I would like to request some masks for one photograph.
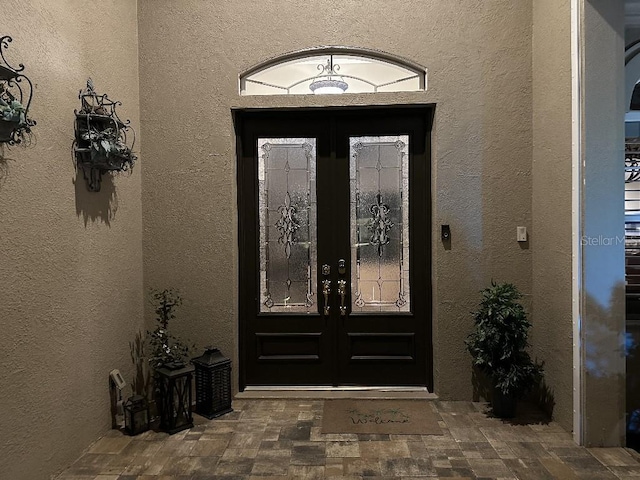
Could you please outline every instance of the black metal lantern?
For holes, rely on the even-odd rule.
[[[144,397],[140,395],[134,395],[127,400],[124,405],[125,429],[126,432],[131,435],[136,435],[148,430],[150,427],[150,416],[148,403]]]
[[[193,419],[191,411],[192,395],[191,386],[194,367],[190,365],[179,369],[170,369],[166,367],[161,367],[156,369],[157,379],[159,386],[160,428],[170,434],[176,433],[185,429],[193,427]]]
[[[231,361],[223,356],[219,350],[211,347],[207,347],[206,352],[201,356],[191,360],[195,367],[196,387],[196,413],[210,419],[217,417],[232,411],[231,404]]]

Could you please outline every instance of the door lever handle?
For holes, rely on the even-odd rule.
[[[340,316],[344,317],[346,315],[346,311],[347,309],[345,305],[346,293],[346,281],[341,279],[342,280],[338,280],[338,294],[340,297]]]
[[[331,280],[326,279],[322,281],[323,288],[322,291],[324,298],[324,307],[323,311],[325,317],[328,316],[330,311],[329,298],[331,291]]]

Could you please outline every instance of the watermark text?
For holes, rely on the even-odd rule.
[[[617,245],[624,244],[625,240],[625,236],[616,236],[614,237],[601,235],[597,236],[591,236],[583,235],[581,239],[581,246],[612,246]]]

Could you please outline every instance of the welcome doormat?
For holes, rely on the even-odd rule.
[[[403,434],[442,435],[442,430],[438,424],[438,416],[428,401],[420,400],[367,400],[337,399],[335,400],[325,400],[322,421],[322,433],[390,434]]]

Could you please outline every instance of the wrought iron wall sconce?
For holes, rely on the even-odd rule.
[[[640,138],[627,138],[625,144],[625,183],[640,182]]]
[[[16,69],[7,62],[4,52],[12,41],[11,36],[1,36],[0,41],[0,143],[5,143],[12,145],[21,143],[31,132],[31,127],[36,126],[36,121],[27,118],[33,91],[33,85],[29,78],[22,73],[25,68],[23,64],[19,63]]]
[[[107,94],[96,94],[92,79],[88,79],[86,88],[80,91],[79,96],[81,103],[80,111],[74,109],[75,117],[75,131],[74,152],[77,169],[82,170],[84,178],[87,182],[89,191],[99,192],[103,173],[128,171],[132,168],[137,158],[132,150],[135,143],[135,132],[130,125],[130,121],[123,122],[117,115],[116,108],[123,103],[108,98]],[[133,137],[131,147],[128,146],[128,133]]]

